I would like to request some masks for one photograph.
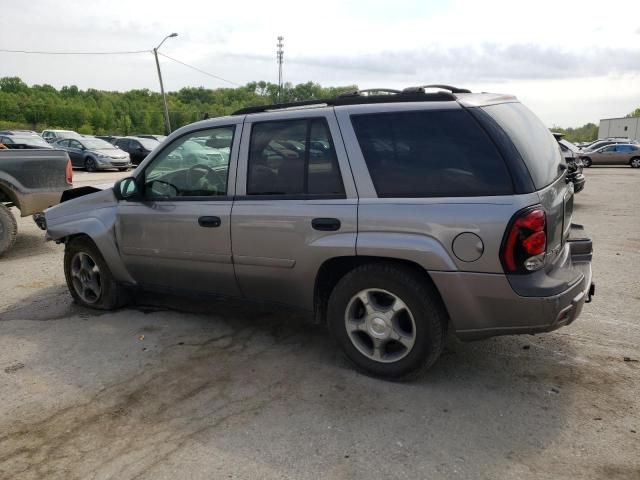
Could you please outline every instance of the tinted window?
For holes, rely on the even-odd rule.
[[[615,147],[617,152],[628,153],[633,151],[635,149],[630,145],[620,145]]]
[[[334,148],[327,123],[324,119],[304,119],[298,120],[256,123],[252,125],[248,170],[247,195],[345,195]]]
[[[358,141],[379,197],[416,197],[500,195],[513,193],[511,178],[501,156],[494,145],[472,117],[465,110],[449,110],[445,111],[425,111],[359,115],[351,117]]]
[[[117,146],[124,150],[128,150],[129,148],[129,140],[125,139],[121,139],[116,141],[116,146]]]
[[[530,110],[520,103],[503,103],[482,108],[494,118],[511,139],[527,166],[535,186],[540,189],[550,184],[562,174],[561,165],[564,161],[555,139],[548,129]]]
[[[69,146],[72,148],[81,149],[82,147],[82,146],[79,141],[73,140],[69,140]]]
[[[69,147],[69,140],[60,140],[62,141],[58,141],[57,144],[58,145],[65,147]]]
[[[229,165],[230,152],[233,140],[234,127],[222,127],[189,133],[175,140],[158,154],[151,165],[145,170],[145,194],[148,198],[159,199],[167,199],[179,197],[210,196],[219,196],[227,194],[227,181]]]

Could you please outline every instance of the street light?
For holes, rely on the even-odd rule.
[[[164,110],[165,128],[167,134],[171,134],[171,129],[169,116],[166,97],[164,89],[162,77],[158,57],[158,51],[164,42],[169,38],[177,37],[179,35],[176,33],[171,33],[164,38],[157,47],[154,48],[153,51],[155,58],[159,80],[160,84],[161,92],[163,99]]]

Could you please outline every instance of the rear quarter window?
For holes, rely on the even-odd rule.
[[[517,103],[504,103],[481,108],[492,117],[508,135],[526,164],[535,186],[539,190],[550,184],[562,174],[561,166],[564,162],[557,142],[547,127],[525,106]]]
[[[503,159],[495,146],[484,131],[466,110],[441,110],[382,113],[359,115],[353,115],[351,119],[360,147],[376,190],[379,197],[491,196],[513,194],[513,187],[511,178]]]

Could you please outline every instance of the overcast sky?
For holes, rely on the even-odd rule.
[[[549,125],[575,126],[602,118],[623,116],[640,106],[640,0],[619,0],[610,9],[606,3],[590,1],[537,0],[529,2],[485,0],[353,1],[215,1],[183,0],[178,2],[103,0],[32,0],[28,2],[1,0],[0,49],[71,51],[151,50],[166,34],[176,31],[180,36],[166,40],[161,52],[241,85],[253,80],[277,81],[276,36],[285,36],[284,81],[298,83],[312,80],[326,86],[356,84],[362,87],[400,87],[432,83],[447,83],[477,90],[516,94]],[[0,53],[0,76],[20,76],[27,84],[75,85],[79,87],[118,90],[137,88],[159,89],[152,53],[112,56],[53,56]],[[166,89],[174,91],[184,86],[224,87],[232,86],[161,57]]]

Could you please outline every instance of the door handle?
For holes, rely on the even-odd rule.
[[[340,220],[333,218],[316,218],[312,220],[312,228],[316,230],[323,231],[336,231],[340,229],[341,225]]]
[[[219,217],[215,216],[203,216],[198,218],[198,224],[203,227],[208,228],[212,228],[219,227],[221,224],[221,220]]]

